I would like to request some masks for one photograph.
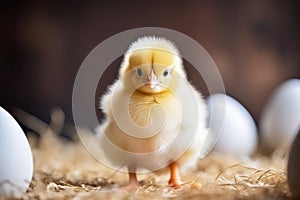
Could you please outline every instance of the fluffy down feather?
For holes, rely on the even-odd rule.
[[[109,87],[108,92],[101,98],[101,109],[106,114],[106,119],[102,124],[98,135],[99,137],[100,146],[108,160],[113,164],[119,166],[128,166],[130,182],[129,185],[138,185],[135,174],[137,168],[142,168],[152,170],[157,170],[165,167],[170,166],[171,172],[170,185],[174,186],[178,186],[180,182],[177,167],[193,166],[196,160],[205,155],[204,143],[207,135],[206,122],[206,108],[201,94],[188,82],[179,52],[175,45],[171,42],[163,38],[157,37],[142,37],[131,44],[125,55],[120,68],[119,76],[115,83]]]

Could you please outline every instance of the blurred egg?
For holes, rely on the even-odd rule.
[[[27,190],[31,181],[33,173],[33,159],[31,150],[27,139],[24,133],[19,125],[16,121],[7,111],[0,107],[0,197],[18,196]]]
[[[224,154],[243,157],[245,156],[249,156],[256,150],[257,144],[257,129],[255,123],[253,119],[247,110],[237,101],[233,98],[224,94],[218,93],[210,95],[206,100],[208,108],[209,114],[209,127],[210,135],[218,135],[218,131],[220,134],[218,140],[213,150],[215,150]]]
[[[292,193],[294,197],[300,197],[300,175],[299,171],[300,167],[300,155],[299,157],[300,149],[300,130],[297,135],[290,150],[290,154],[289,155],[287,171],[288,181],[289,186]]]
[[[260,126],[260,132],[262,137],[262,141],[263,145],[269,149],[274,149],[279,146],[290,145],[295,137],[300,126],[300,79],[292,79],[287,81],[286,81],[277,88],[274,93],[271,97],[264,110],[259,124]]]

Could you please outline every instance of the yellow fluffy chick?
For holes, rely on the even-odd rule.
[[[118,166],[127,166],[129,171],[129,184],[123,187],[127,190],[139,187],[139,183],[136,176],[137,169],[141,168],[153,171],[168,168],[170,169],[170,176],[169,185],[173,187],[178,187],[182,184],[179,176],[178,167],[192,166],[204,153],[204,143],[206,139],[207,132],[206,125],[206,108],[203,100],[199,92],[188,82],[179,52],[173,43],[163,38],[155,37],[143,37],[132,43],[125,55],[119,71],[119,77],[113,85],[109,87],[109,91],[101,98],[101,108],[107,117],[100,128],[99,138],[100,144],[104,154],[111,163]]]

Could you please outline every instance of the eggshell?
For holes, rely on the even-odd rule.
[[[289,155],[287,171],[288,181],[289,186],[291,191],[295,197],[300,197],[300,175],[299,171],[300,167],[300,130],[297,135],[290,150],[290,154]]]
[[[266,148],[273,150],[279,146],[289,146],[295,137],[300,126],[300,79],[291,79],[286,81],[279,86],[271,97],[264,110],[259,124],[260,126],[260,131],[262,139],[262,142]]]
[[[13,117],[6,111],[0,106],[0,197],[18,196],[27,190],[32,178],[33,172],[33,159],[31,150],[27,139],[24,133],[19,125]]]
[[[213,94],[206,99],[209,113],[209,130],[211,135],[219,135],[215,132],[220,130],[220,135],[218,141],[213,149],[224,154],[236,156],[249,156],[256,150],[257,144],[257,129],[255,123],[253,119],[247,110],[237,101],[233,98],[224,94],[219,93],[217,94]]]

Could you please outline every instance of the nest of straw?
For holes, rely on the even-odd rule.
[[[39,133],[39,138],[35,134],[27,133],[33,153],[35,169],[33,179],[27,192],[20,197],[20,199],[163,199],[167,198],[178,199],[272,199],[285,199],[292,198],[288,188],[286,170],[286,152],[278,150],[269,156],[265,156],[258,154],[249,159],[240,159],[233,157],[226,157],[215,152],[211,152],[206,158],[199,160],[195,169],[181,172],[183,179],[186,183],[193,182],[198,182],[203,186],[199,189],[194,189],[186,185],[176,189],[167,186],[168,174],[157,175],[152,173],[138,175],[142,186],[134,193],[128,193],[118,188],[127,182],[127,174],[123,172],[118,172],[103,165],[91,156],[83,146],[78,139],[74,138],[74,141],[67,141],[58,136],[64,125],[64,113],[59,109],[55,109],[51,116],[51,123],[47,124],[34,117],[27,114],[22,111],[17,111],[17,118],[24,124]]]

